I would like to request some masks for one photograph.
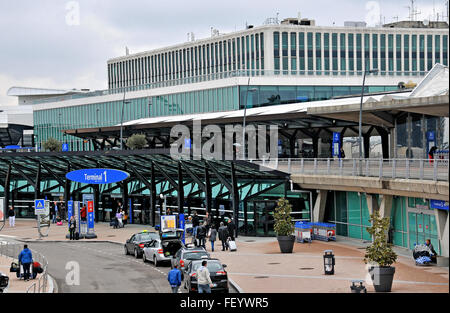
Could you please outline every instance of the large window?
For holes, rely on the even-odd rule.
[[[290,40],[291,58],[291,70],[293,74],[296,74],[297,66],[297,42],[296,37],[297,39],[296,33],[290,33]]]
[[[416,76],[417,74],[417,64],[418,60],[417,55],[417,35],[412,35],[411,38],[411,57],[412,65],[411,72],[412,70],[412,75]]]
[[[393,75],[394,67],[394,49],[393,36],[394,35],[390,34],[388,36],[388,70],[390,75]]]
[[[288,74],[289,65],[288,52],[288,34],[287,32],[283,32],[282,35],[282,54],[283,70],[283,74]]]
[[[447,35],[443,35],[443,64],[447,66],[448,66],[448,37]]]
[[[332,35],[332,65],[333,75],[337,75],[338,74],[337,70],[338,72],[338,46],[337,35],[338,34],[334,33]]]
[[[346,34],[342,33],[340,35],[340,63],[341,75],[345,75],[347,67],[346,66]]]
[[[386,36],[385,34],[381,34],[380,37],[380,67],[381,75],[386,75]]]
[[[300,32],[299,35],[299,66],[300,74],[304,74],[305,66],[305,37],[303,32]]]
[[[308,64],[308,73],[309,75],[313,75],[314,73],[313,69],[314,70],[313,51],[313,34],[312,32],[308,32],[307,35],[307,52],[308,58],[307,56]]]
[[[372,34],[372,69],[377,69],[379,68],[378,59],[378,35],[376,34]]]
[[[409,40],[409,35],[404,35],[404,52],[403,65],[404,63],[403,69],[406,75],[409,75],[410,68],[409,65],[409,59],[410,61],[409,54],[410,50],[409,45],[410,41]]]
[[[274,66],[275,74],[279,74],[280,66],[280,45],[279,47],[280,36],[279,32],[274,32],[273,38],[274,42]]]
[[[330,65],[330,38],[329,33],[324,33],[324,65],[325,75],[329,75]]]
[[[402,36],[400,35],[396,35],[396,65],[397,75],[401,75],[402,73],[402,55],[401,51],[402,43]]]
[[[362,34],[356,34],[356,63],[357,74],[360,75],[362,74]]]
[[[435,35],[435,63],[441,63],[440,56],[441,48],[440,43],[441,45],[440,40],[441,39],[440,35]]]
[[[354,34],[348,34],[348,66],[349,74],[352,75],[354,74],[354,55],[355,57],[354,50]]]
[[[433,55],[432,51],[433,47],[433,36],[431,35],[427,35],[427,71],[431,70],[434,64],[433,61]]]
[[[316,43],[315,45],[316,53],[316,73],[317,75],[321,75],[322,65],[321,42],[321,33],[316,33],[315,39]]]

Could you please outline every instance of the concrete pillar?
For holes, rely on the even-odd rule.
[[[313,221],[316,222],[322,222],[324,221],[325,209],[327,198],[328,191],[326,190],[320,190],[319,189],[318,194],[313,210]]]
[[[436,219],[436,224],[439,238],[441,246],[441,255],[448,258],[449,256],[449,212],[444,210],[439,210],[435,209],[434,211]]]
[[[382,218],[387,217],[389,217],[390,219],[391,213],[393,200],[393,196],[391,195],[382,195],[382,199],[379,210],[380,211],[380,215]]]
[[[374,194],[366,194],[366,199],[369,212],[369,215],[371,215],[373,214],[374,210],[378,210],[379,208],[378,204],[377,199]]]

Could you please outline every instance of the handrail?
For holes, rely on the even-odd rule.
[[[335,175],[342,176],[351,176],[372,177],[398,179],[408,179],[442,181],[449,181],[449,159],[413,159],[399,158],[393,159],[371,158],[366,159],[352,158],[348,159],[328,158],[315,158],[311,159],[305,158],[277,158],[269,161],[265,159],[250,161],[265,168],[269,168],[293,174]]]
[[[31,285],[27,288],[26,293],[47,293],[48,273],[48,262],[45,256],[38,252],[32,250],[33,254],[33,260],[39,262],[43,268],[43,272],[41,273],[39,278]],[[12,258],[13,260],[17,260],[19,254],[22,248],[21,244],[5,242],[0,242],[0,256],[4,256]]]

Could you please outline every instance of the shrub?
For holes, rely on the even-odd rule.
[[[277,203],[277,207],[275,208],[274,217],[275,220],[274,229],[278,236],[291,236],[294,231],[294,227],[291,216],[292,206],[289,201],[284,198],[280,198]]]
[[[390,222],[390,218],[386,217],[382,219],[377,210],[372,214],[370,219],[372,226],[366,228],[369,234],[374,238],[372,244],[366,248],[366,252],[364,260],[365,264],[366,263],[376,264],[381,267],[388,267],[395,263],[397,258],[396,253],[392,249],[392,245],[387,242],[387,232],[389,228]]]
[[[62,150],[62,143],[56,139],[52,137],[51,136],[48,140],[43,143],[43,148],[46,150],[53,152]]]
[[[128,147],[133,150],[138,149],[143,149],[147,144],[146,136],[143,134],[134,134],[128,138],[126,142],[127,147]]]

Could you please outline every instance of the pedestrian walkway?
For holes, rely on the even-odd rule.
[[[363,261],[366,243],[361,241],[347,238],[339,237],[337,242],[328,242],[314,241],[310,244],[295,243],[293,254],[281,254],[278,245],[276,238],[240,237],[236,239],[238,249],[236,252],[220,251],[220,245],[216,240],[216,251],[211,253],[212,257],[220,259],[222,263],[227,265],[229,276],[244,292],[253,293],[326,293],[335,292],[346,293],[350,292],[351,280],[359,279],[366,280],[368,276],[366,266]],[[409,293],[421,293],[425,292],[438,293],[449,293],[449,268],[435,267],[416,267],[411,253],[405,249],[395,248],[399,255],[398,262],[394,265],[396,270],[392,292]],[[128,225],[120,229],[114,229],[107,223],[97,223],[95,228],[97,239],[84,239],[79,241],[108,241],[122,244],[135,233],[145,229],[152,231],[152,227],[145,225]],[[35,220],[20,220],[16,221],[16,228],[12,229],[5,227],[0,234],[0,240],[7,238],[14,238],[18,240],[34,241],[39,238]],[[323,262],[323,250],[333,250],[336,260],[335,275],[324,275]],[[42,241],[69,241],[64,237],[67,233],[67,225],[59,226],[52,224],[48,237],[42,238]],[[368,292],[374,292],[373,286],[365,282]],[[206,247],[210,252],[210,245],[207,241]],[[186,238],[189,243],[191,238]]]
[[[30,279],[29,281],[26,281],[18,279],[15,272],[14,273],[10,273],[10,268],[11,262],[17,262],[17,260],[13,260],[12,258],[6,257],[0,255],[0,272],[1,272],[6,275],[9,276],[9,286],[7,290],[8,293],[26,293],[28,288],[32,286],[37,280]],[[48,291],[48,286],[47,289]]]

